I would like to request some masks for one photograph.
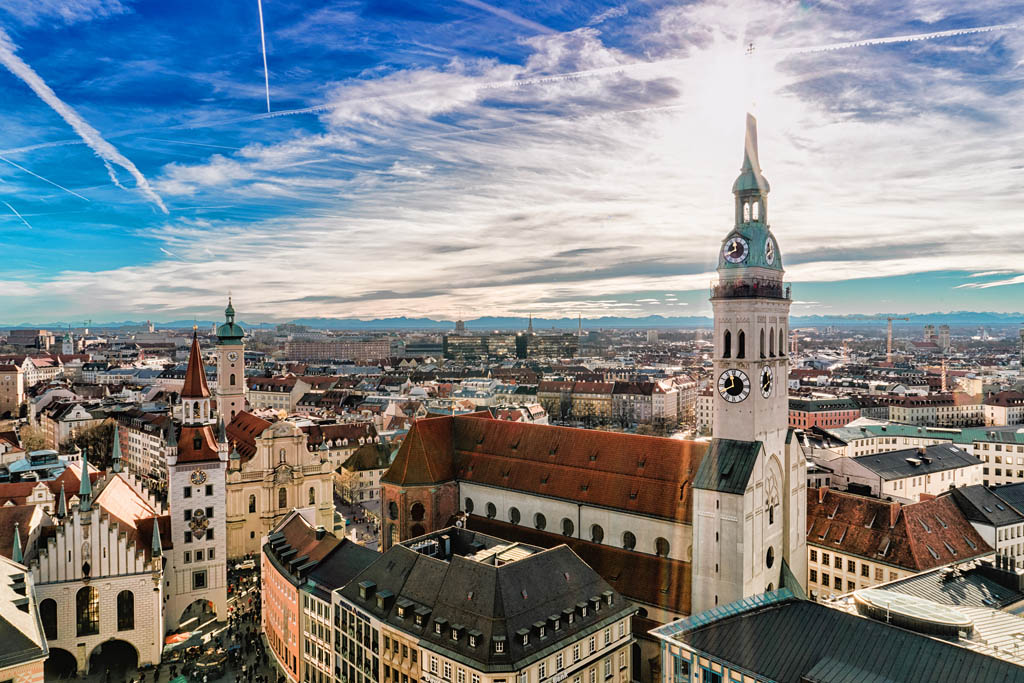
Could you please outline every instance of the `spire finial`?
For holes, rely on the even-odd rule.
[[[751,114],[747,112],[746,117],[746,125],[744,147],[744,157],[742,171],[753,171],[760,176],[761,170],[759,164],[758,153],[757,130],[757,125],[755,117]]]

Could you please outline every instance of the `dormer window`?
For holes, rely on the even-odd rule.
[[[497,654],[503,654],[505,651],[505,638],[500,636],[494,638],[494,652]]]
[[[539,629],[539,637],[542,639],[546,637],[546,627],[542,626]]]
[[[453,628],[452,630],[451,628],[451,639],[455,641],[457,641],[459,637],[459,633],[457,629]]]
[[[406,615],[406,611],[405,607],[398,607],[397,611],[398,617],[404,619]],[[421,618],[417,617],[417,623],[419,623],[420,619]]]
[[[440,623],[435,623],[435,633],[439,635],[440,635],[442,631],[442,627]]]

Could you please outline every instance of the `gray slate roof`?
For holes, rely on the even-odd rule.
[[[942,569],[925,572],[883,585],[877,588],[918,597],[941,604],[960,606],[985,607],[995,609],[1001,609],[1024,600],[1024,593],[1003,585],[985,574],[994,570],[990,567],[969,569],[951,576],[945,576]]]
[[[693,487],[697,489],[713,490],[725,493],[741,494],[745,491],[750,475],[762,446],[760,441],[751,442],[717,438],[712,440],[709,448],[702,460],[693,481]]]
[[[949,444],[938,444],[925,447],[924,455],[916,448],[860,456],[852,458],[859,464],[869,469],[884,480],[892,480],[935,473],[978,464],[979,460],[956,447]]]
[[[983,485],[972,485],[953,489],[952,494],[955,502],[969,521],[999,527],[1024,522],[1024,515],[991,490]]]
[[[1024,483],[1017,483],[993,487],[992,492],[1004,501],[1008,503],[1016,509],[1020,511],[1024,511]]]

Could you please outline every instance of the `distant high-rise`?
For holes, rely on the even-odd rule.
[[[934,324],[928,324],[924,326],[924,342],[937,342],[935,328]]]
[[[1024,327],[1022,327],[1019,332],[1020,336],[1020,358],[1021,368],[1024,369]]]
[[[465,334],[465,324],[463,320],[460,319],[455,321],[455,328],[454,330],[456,334]]]

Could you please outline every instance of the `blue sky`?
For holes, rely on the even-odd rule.
[[[1024,41],[1019,27],[831,49],[809,49],[851,42],[1024,22],[1024,3],[997,1],[660,1],[350,0],[331,2],[264,0],[271,115],[267,114],[257,1],[6,0],[0,12],[0,297],[0,323],[205,317],[220,311],[229,290],[243,318],[523,315],[690,315],[707,313],[706,288],[732,217],[731,184],[741,163],[743,115],[748,108],[759,118],[762,166],[772,185],[769,216],[802,314],[1024,309],[1024,159]]]

